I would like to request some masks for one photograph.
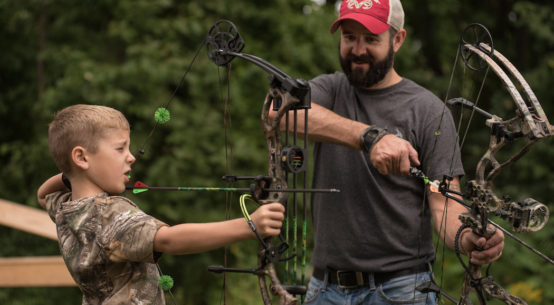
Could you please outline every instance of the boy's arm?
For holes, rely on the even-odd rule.
[[[232,220],[208,223],[191,223],[181,224],[169,227],[165,226],[160,228],[157,232],[154,239],[154,251],[172,254],[188,254],[204,252],[231,244],[240,241],[248,239],[254,239],[255,236],[244,218],[238,218]],[[284,218],[284,206],[279,203],[272,203],[260,206],[251,216],[253,222],[259,234],[263,237],[278,235]]]
[[[37,192],[37,198],[40,205],[44,208],[46,208],[46,204],[45,197],[49,194],[53,193],[57,191],[69,191],[65,185],[62,180],[62,174],[60,173],[50,178],[43,183],[39,188]]]

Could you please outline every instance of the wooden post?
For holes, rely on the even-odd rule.
[[[61,256],[49,256],[47,257],[26,257],[0,258],[0,287],[46,287],[77,286],[69,273]],[[45,211],[12,202],[0,199],[0,224],[57,241],[57,235],[55,225],[48,215]]]
[[[37,235],[52,239],[57,241],[57,237],[56,228],[54,223],[45,211],[19,204],[1,199],[0,200],[0,225],[2,225],[10,227]]]
[[[0,287],[48,287],[77,286],[69,273],[61,256],[53,256],[51,257],[28,257],[0,258]]]

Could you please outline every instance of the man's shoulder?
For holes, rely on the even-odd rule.
[[[349,92],[353,92],[354,88],[351,85],[347,77],[344,73],[340,72],[333,72],[335,73],[322,74],[309,81],[312,92],[312,96],[317,96],[321,94],[325,96],[334,96],[339,95],[343,96]]]
[[[411,90],[419,92],[423,92],[434,95],[430,90],[421,85],[415,81],[411,79],[407,78],[404,77],[401,82],[400,84],[405,88],[409,90]]]
[[[429,106],[433,105],[437,106],[438,105],[442,105],[442,102],[440,98],[430,90],[412,80],[407,78],[403,78],[403,80],[398,84],[400,91],[408,95],[425,103],[429,103]]]
[[[339,72],[337,71],[333,73],[321,74],[313,78],[310,82],[318,83],[321,82],[328,82],[337,83],[348,82],[348,80],[346,76],[343,72]]]

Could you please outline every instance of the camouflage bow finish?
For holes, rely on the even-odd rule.
[[[501,170],[517,161],[536,143],[553,135],[554,130],[534,93],[519,71],[499,52],[492,47],[492,39],[487,29],[479,24],[472,24],[466,30],[464,34],[469,33],[475,39],[470,43],[466,41],[463,34],[460,45],[460,51],[467,67],[474,70],[491,69],[501,81],[510,94],[517,107],[515,117],[506,120],[486,112],[467,100],[460,98],[449,100],[448,104],[467,107],[486,117],[486,126],[490,128],[489,146],[477,164],[475,178],[467,183],[465,198],[470,204],[470,211],[459,216],[465,227],[469,227],[477,235],[488,237],[492,235],[495,229],[489,225],[488,214],[493,214],[508,220],[514,232],[537,231],[544,227],[550,215],[547,206],[531,198],[520,201],[512,201],[507,195],[502,199],[492,191],[493,180]],[[524,300],[509,293],[493,280],[491,275],[482,276],[481,266],[470,263],[467,267],[457,254],[466,271],[459,305],[472,305],[471,292],[476,293],[479,304],[486,304],[486,300],[492,297],[511,305],[527,304]],[[525,142],[522,148],[503,162],[499,162],[494,155],[504,147],[518,139],[523,139]],[[479,67],[472,64],[471,57],[479,60]],[[491,43],[485,43],[480,39],[488,36]],[[518,89],[523,90],[523,96]]]

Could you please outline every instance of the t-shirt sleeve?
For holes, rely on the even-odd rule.
[[[420,161],[422,161],[423,169],[432,180],[441,179],[446,175],[454,177],[465,175],[461,160],[460,147],[459,149],[458,138],[453,119],[449,109],[442,106],[435,112],[434,118],[424,123],[422,134],[424,134],[422,147],[424,148],[420,153]]]
[[[102,235],[100,239],[109,260],[113,262],[131,261],[134,262],[146,262],[155,263],[160,256],[160,253],[155,253],[153,248],[155,235],[159,228],[168,225],[145,213],[130,201],[122,197],[113,197],[113,202],[105,207],[108,210],[103,213],[105,217],[103,223]]]
[[[334,74],[324,74],[326,75],[321,75],[309,81],[311,92],[311,98],[313,102],[326,108],[332,109],[335,99],[334,87],[334,83],[333,78],[337,76]]]

